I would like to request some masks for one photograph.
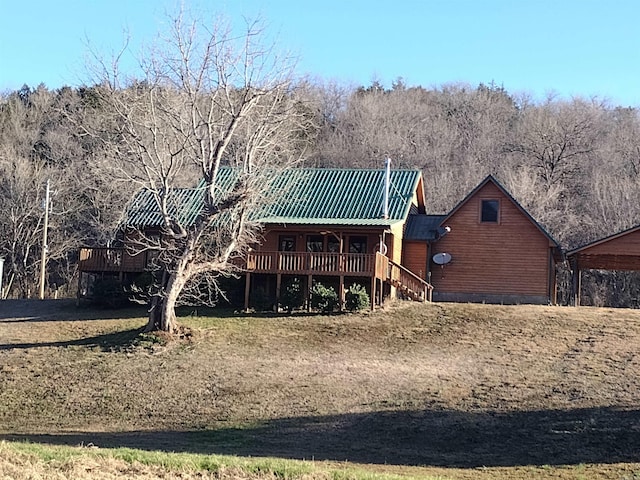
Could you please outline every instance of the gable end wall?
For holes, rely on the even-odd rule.
[[[455,212],[445,224],[451,227],[451,232],[433,245],[433,254],[446,251],[452,255],[452,262],[444,267],[431,264],[431,281],[434,286],[434,299],[471,301],[545,303],[549,301],[550,241],[518,208],[494,183],[488,183]],[[499,224],[480,223],[480,206],[483,199],[500,200]]]

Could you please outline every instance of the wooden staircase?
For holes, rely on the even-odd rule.
[[[398,289],[401,296],[407,299],[414,301],[427,302],[432,300],[432,296],[433,286],[401,265],[389,260],[388,263],[388,280],[391,285]]]

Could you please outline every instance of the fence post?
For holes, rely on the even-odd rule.
[[[0,300],[2,300],[4,299],[3,290],[3,272],[4,258],[2,257],[0,257]]]

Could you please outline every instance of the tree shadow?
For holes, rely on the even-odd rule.
[[[114,320],[121,319],[129,319],[147,316],[147,307],[143,305],[132,305],[124,308],[114,309],[99,308],[88,304],[77,305],[75,299],[61,299],[57,300],[49,299],[42,300],[32,299],[9,299],[0,301],[0,323],[20,323],[54,321]]]
[[[485,466],[566,465],[601,463],[640,463],[640,412],[636,410],[621,410],[613,408],[586,408],[588,409],[469,413],[449,410],[406,411],[402,412],[381,411],[371,413],[277,419],[249,428],[225,428],[213,430],[171,431],[87,432],[52,434],[4,434],[1,439],[68,445],[93,444],[102,448],[123,447],[167,451],[263,457],[268,456],[284,458],[347,461],[360,463],[473,468]]]
[[[96,306],[85,302],[78,305],[75,299],[44,300],[30,299],[9,299],[0,301],[0,323],[24,323],[54,321],[116,320],[123,319],[144,318],[148,316],[148,306],[132,304],[118,308],[108,308]],[[237,318],[249,317],[269,319],[311,317],[326,315],[315,312],[297,311],[292,313],[267,311],[247,313],[230,307],[188,306],[181,306],[175,311],[178,319],[194,317]],[[336,317],[347,314],[347,312],[336,312],[329,315]]]
[[[139,344],[140,334],[144,331],[144,327],[125,330],[72,340],[49,342],[39,342],[0,344],[0,351],[7,350],[29,349],[47,347],[70,347],[74,346],[97,347],[105,351],[120,351]]]
[[[144,318],[148,316],[148,305],[132,303],[126,306],[118,308],[106,308],[83,302],[78,305],[75,299],[44,300],[30,299],[9,299],[0,301],[0,323],[17,323],[51,321],[115,320],[120,319]],[[258,312],[246,313],[230,307],[190,306],[181,306],[176,309],[176,315],[178,319],[192,317],[239,318],[247,317],[264,318],[281,318],[285,316],[317,316],[317,313],[297,312],[292,314],[269,312]]]

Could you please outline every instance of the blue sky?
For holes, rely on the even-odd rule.
[[[320,79],[336,81],[350,85],[368,85],[375,79],[388,86],[399,76],[409,85],[420,85],[426,88],[459,82],[472,84],[496,82],[511,93],[528,93],[538,100],[550,91],[562,96],[599,96],[616,105],[640,107],[640,2],[635,0],[331,0],[315,1],[291,0],[192,0],[196,9],[222,13],[231,18],[262,16],[280,46],[299,56],[298,72]],[[166,19],[165,11],[175,11],[176,1],[160,0],[0,0],[0,91],[15,90],[25,84],[36,86],[42,82],[51,88],[82,84],[88,80],[85,67],[86,38],[100,51],[117,50],[126,28],[132,37],[134,50],[151,41]]]

